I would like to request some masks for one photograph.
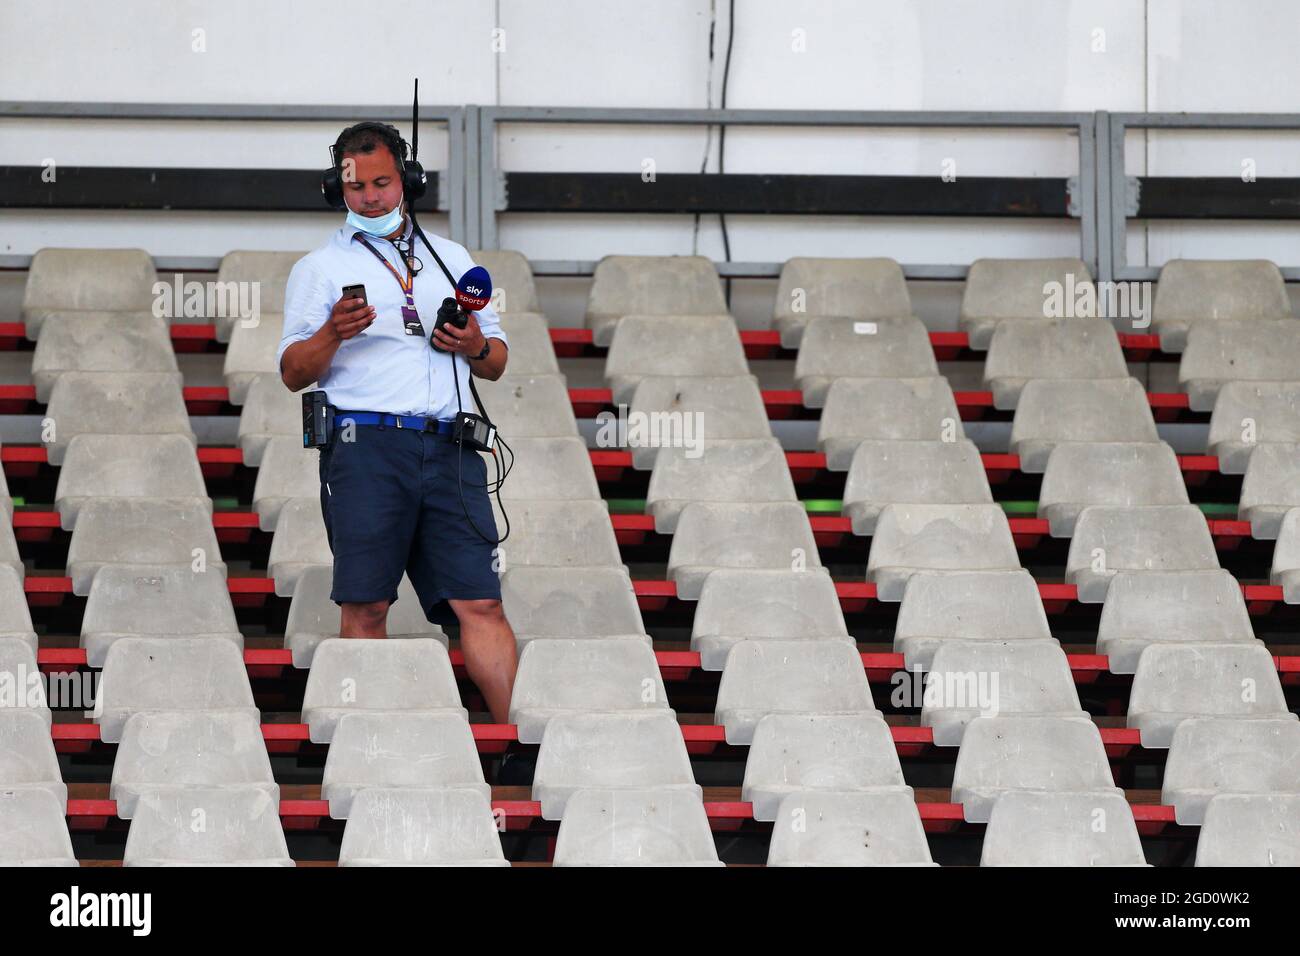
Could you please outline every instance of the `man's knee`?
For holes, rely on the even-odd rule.
[[[366,625],[376,625],[386,620],[389,604],[387,600],[371,602],[349,602],[341,605],[342,612]]]
[[[497,599],[477,599],[473,600],[456,600],[449,602],[462,625],[468,622],[492,624],[505,623],[505,619],[501,601]]]

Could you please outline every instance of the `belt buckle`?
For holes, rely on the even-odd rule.
[[[400,414],[394,416],[396,428],[400,429],[403,428],[402,421],[402,417]]]

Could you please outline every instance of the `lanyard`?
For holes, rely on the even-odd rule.
[[[413,295],[413,286],[414,274],[407,262],[407,275],[404,280],[395,267],[365,239],[361,232],[353,233],[353,239],[359,242],[367,249],[384,265],[397,281],[403,292],[406,303],[401,312],[407,334],[423,336],[423,328],[418,316]]]

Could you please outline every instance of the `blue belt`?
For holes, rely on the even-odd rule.
[[[401,416],[391,414],[359,411],[361,412],[336,412],[334,419],[335,427],[345,427],[347,422],[351,421],[358,425],[380,425],[425,432],[431,432],[443,435],[451,435],[454,425],[452,421],[441,420],[419,416]]]

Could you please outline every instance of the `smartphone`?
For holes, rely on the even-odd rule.
[[[368,304],[365,287],[364,284],[356,284],[343,287],[342,292],[342,298],[348,299],[351,298],[358,298],[362,300],[363,304]]]

